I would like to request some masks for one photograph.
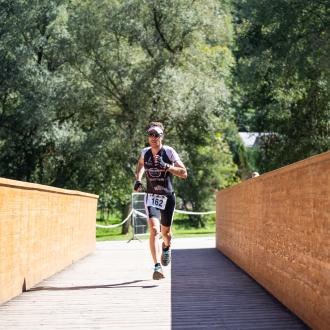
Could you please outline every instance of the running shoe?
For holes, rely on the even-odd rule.
[[[161,265],[156,265],[154,269],[153,278],[155,280],[159,280],[165,278]]]
[[[169,247],[166,251],[163,247],[162,251],[161,262],[163,266],[168,266],[171,260],[171,252]]]

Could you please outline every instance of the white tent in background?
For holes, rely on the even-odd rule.
[[[270,133],[251,132],[239,132],[239,135],[242,140],[245,147],[254,147],[260,144],[260,138],[263,136],[270,134]]]

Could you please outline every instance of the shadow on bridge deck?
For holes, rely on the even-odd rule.
[[[248,275],[222,254],[212,247],[202,249],[185,249],[173,250],[173,259],[171,275],[172,280],[171,291],[171,304],[172,330],[191,329],[265,329],[286,330],[309,329],[305,324]]]

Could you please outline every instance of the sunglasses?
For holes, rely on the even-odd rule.
[[[159,138],[162,134],[150,132],[151,133],[147,133],[147,136],[150,137],[154,137]]]

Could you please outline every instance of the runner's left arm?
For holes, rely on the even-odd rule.
[[[187,171],[182,161],[181,160],[177,160],[174,164],[175,165],[170,165],[167,170],[169,172],[174,175],[184,179],[188,178],[187,177]]]

